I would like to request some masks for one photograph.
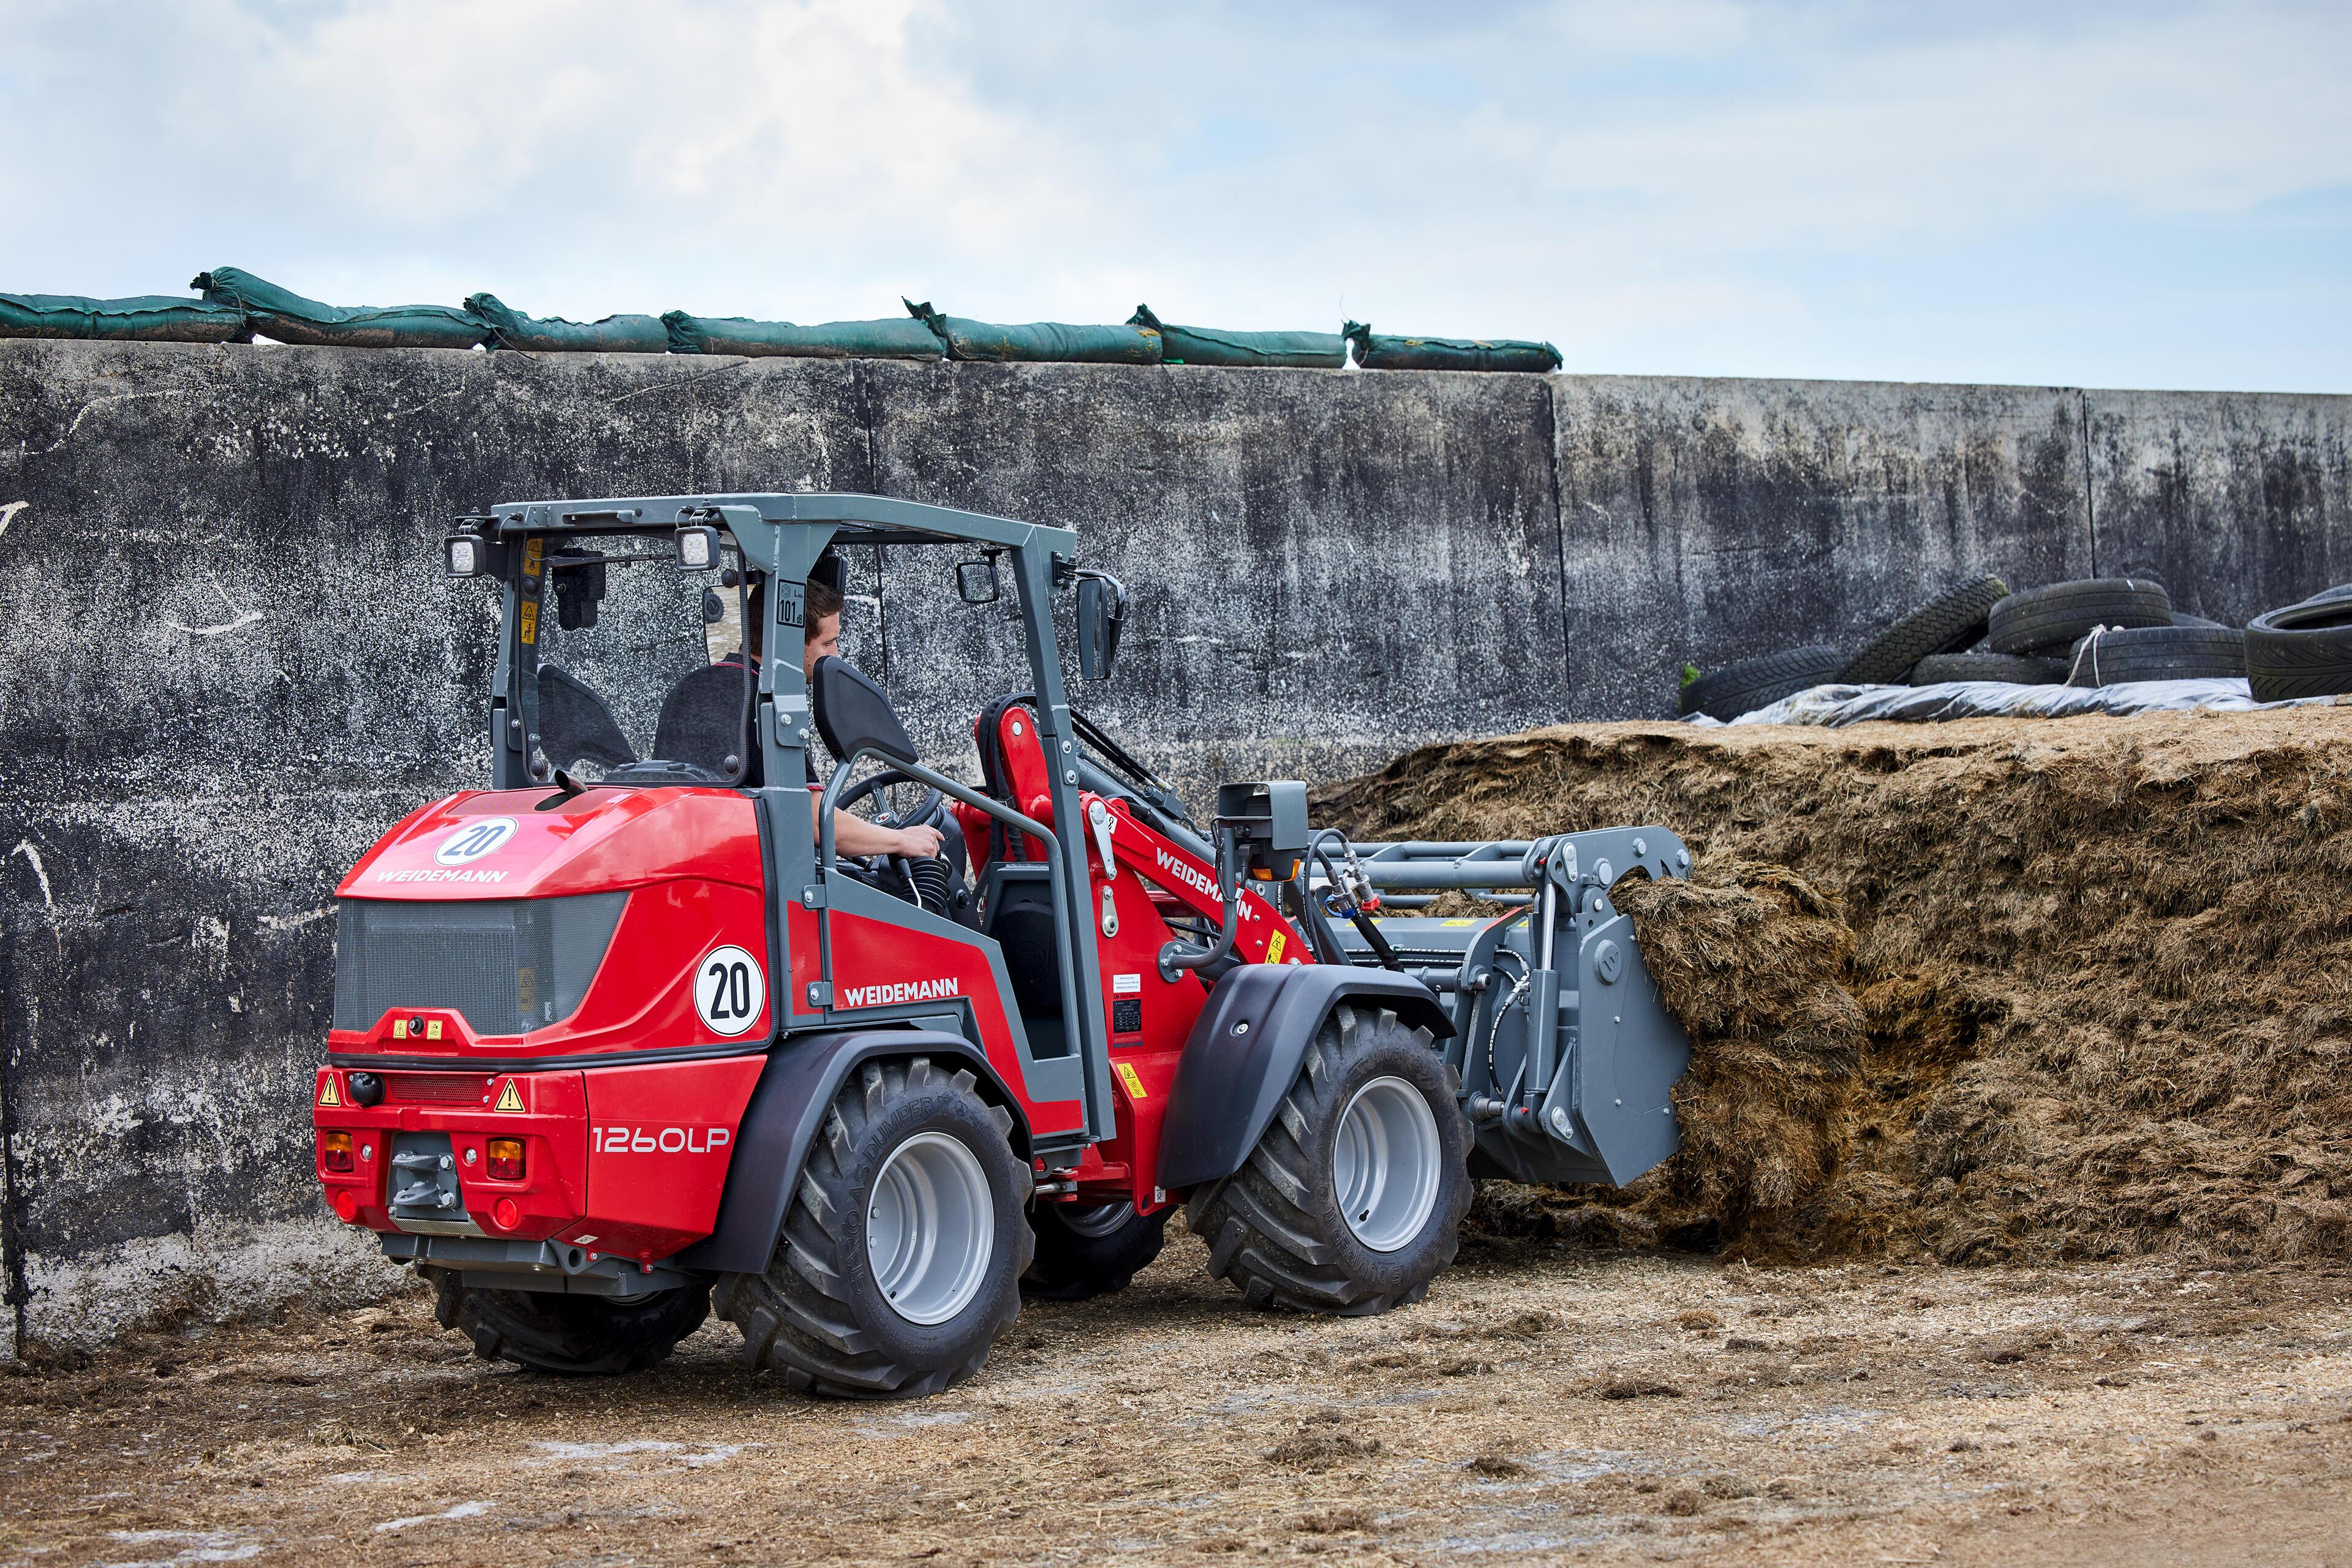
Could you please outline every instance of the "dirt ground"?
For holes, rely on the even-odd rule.
[[[0,1369],[0,1561],[10,1564],[331,1562],[532,1564],[716,1562],[1195,1562],[1310,1556],[1360,1562],[1704,1559],[1726,1563],[2240,1563],[2352,1565],[2352,1269],[2312,1262],[2221,1272],[2156,1260],[2045,1268],[1875,1264],[1793,1269],[1539,1243],[1473,1245],[1422,1305],[1368,1321],[1307,1320],[1253,1311],[1204,1273],[1199,1243],[1181,1236],[1126,1295],[1077,1305],[1032,1304],[982,1378],[944,1396],[905,1405],[816,1403],[739,1367],[733,1330],[709,1325],[653,1374],[573,1382],[485,1363],[433,1325],[421,1290],[364,1310],[147,1337],[80,1368]]]

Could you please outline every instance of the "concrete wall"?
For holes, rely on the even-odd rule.
[[[2352,574],[2346,399],[1676,380],[501,355],[0,342],[0,1230],[10,1311],[0,1356],[24,1344],[89,1342],[154,1313],[232,1311],[300,1289],[361,1294],[390,1277],[360,1242],[322,1219],[308,1177],[306,1093],[331,988],[331,887],[342,868],[408,806],[484,774],[478,706],[492,628],[487,594],[435,577],[433,543],[447,517],[505,498],[725,489],[866,489],[1066,523],[1138,593],[1120,676],[1080,700],[1187,785],[1261,773],[1334,777],[1419,742],[1550,721],[1668,713],[1679,666],[1859,634],[1959,573],[1996,569],[2021,584],[2097,570],[2153,572],[2204,613],[2237,617]],[[933,757],[962,758],[974,708],[1022,680],[1010,628],[951,601],[944,552],[854,566],[851,652],[884,673]]]

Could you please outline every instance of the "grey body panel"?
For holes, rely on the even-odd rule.
[[[1016,1099],[1007,1090],[980,1049],[961,1034],[908,1028],[872,1028],[787,1037],[775,1047],[745,1110],[712,1235],[666,1261],[676,1268],[722,1272],[762,1272],[773,1253],[793,1188],[829,1106],[852,1070],[868,1060],[921,1056],[971,1068],[1014,1116],[1013,1146],[1024,1160],[1028,1154],[1028,1131]]]
[[[1237,1170],[1264,1132],[1299,1071],[1307,1048],[1334,1007],[1346,1001],[1395,1010],[1406,1023],[1442,1037],[1453,1032],[1453,1023],[1433,992],[1415,980],[1383,971],[1329,965],[1242,965],[1228,971],[1218,982],[1187,1039],[1162,1125],[1156,1184],[1171,1191],[1223,1179]]]

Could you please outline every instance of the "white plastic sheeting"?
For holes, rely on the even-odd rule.
[[[1888,685],[1822,685],[1801,691],[1729,721],[1738,725],[1775,723],[1836,727],[1874,721],[1931,722],[1975,717],[2063,717],[2088,714],[2125,715],[2150,711],[2251,711],[2307,705],[2352,704],[2352,698],[2321,697],[2271,703],[2254,701],[2244,678],[2126,682],[2094,688],[1981,681],[1948,682],[1917,687]],[[1685,721],[1711,727],[1722,721],[1696,714]]]

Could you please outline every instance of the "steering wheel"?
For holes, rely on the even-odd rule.
[[[920,825],[936,825],[945,816],[943,798],[936,788],[925,785],[896,769],[882,769],[845,789],[835,806],[844,811],[855,805],[871,803],[875,814],[868,819],[883,828],[899,828]],[[869,868],[886,858],[904,879],[917,904],[923,903],[913,867],[907,856],[896,855],[864,858]],[[922,792],[919,798],[914,792],[919,786]]]
[[[923,785],[919,798],[912,794],[919,783],[896,769],[882,769],[847,787],[836,802],[837,808],[845,810],[873,800],[876,826],[895,829],[930,822],[941,806],[943,798],[938,789]]]

